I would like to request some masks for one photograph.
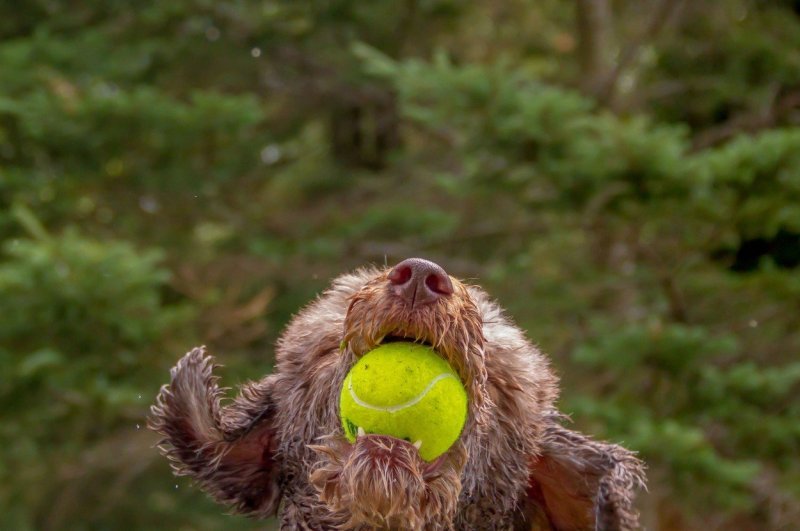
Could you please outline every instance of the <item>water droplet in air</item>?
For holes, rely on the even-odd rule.
[[[758,321],[757,321],[753,319],[749,321],[749,326],[752,328],[754,328],[758,326]]]
[[[143,196],[139,198],[139,205],[142,210],[147,213],[152,214],[158,211],[160,207],[159,202],[154,197],[148,196]]]
[[[137,430],[140,429],[140,425],[138,424],[136,424],[136,428]]]
[[[175,484],[175,489],[178,489],[179,487],[179,485],[177,484]]]
[[[281,157],[281,152],[280,147],[274,144],[270,144],[262,149],[260,152],[260,157],[262,161],[265,165],[270,165],[275,163],[279,161]]]
[[[252,57],[257,58],[261,56],[261,52],[260,48],[256,47],[255,47],[251,49],[251,55]]]

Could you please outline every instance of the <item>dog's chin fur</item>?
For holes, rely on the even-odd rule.
[[[460,475],[467,457],[463,445],[457,444],[433,464],[428,464],[421,460],[416,448],[409,443],[391,437],[370,435],[358,438],[354,445],[336,436],[326,444],[311,447],[319,453],[320,459],[310,476],[310,482],[319,493],[321,499],[339,519],[345,520],[343,527],[350,528],[362,526],[398,529],[421,529],[431,522],[451,522],[455,514],[461,488]]]
[[[280,511],[281,524],[287,528],[532,529],[634,529],[638,518],[632,507],[634,487],[644,485],[643,467],[632,453],[616,445],[597,442],[562,427],[554,403],[557,396],[557,380],[544,357],[481,289],[453,280],[453,294],[422,306],[411,307],[393,292],[387,270],[367,269],[337,278],[331,288],[293,318],[277,345],[275,372],[256,383],[246,384],[235,402],[222,409],[210,358],[197,348],[173,368],[171,385],[163,387],[152,412],[149,426],[165,436],[161,447],[179,474],[190,475],[217,500],[242,512],[262,517]],[[377,346],[388,335],[428,343],[459,373],[469,397],[468,418],[458,441],[434,463],[423,462],[413,445],[387,436],[361,435],[352,445],[345,439],[339,417],[338,396],[347,373],[360,357]]]
[[[452,522],[461,492],[461,477],[466,460],[466,449],[460,441],[433,464],[425,464],[412,444],[389,437],[361,436],[351,445],[342,436],[331,434],[312,447],[320,460],[312,467],[310,482],[331,511],[348,517],[343,527],[363,526],[412,529],[421,529],[431,522]],[[481,315],[462,283],[455,282],[453,296],[439,299],[434,303],[412,309],[392,293],[385,272],[380,272],[349,298],[339,362],[339,374],[346,373],[360,356],[373,349],[387,336],[395,336],[429,344],[454,367],[466,385],[470,406],[465,433],[471,433],[481,425],[487,406],[486,380]]]

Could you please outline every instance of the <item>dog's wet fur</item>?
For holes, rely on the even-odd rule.
[[[292,320],[277,344],[275,373],[243,386],[237,399],[223,407],[212,360],[201,347],[193,350],[178,362],[152,409],[149,426],[164,436],[160,448],[171,461],[176,474],[191,476],[211,497],[238,512],[264,518],[277,513],[284,529],[498,529],[609,530],[638,528],[638,516],[633,506],[634,489],[644,487],[643,465],[631,452],[617,445],[594,441],[562,426],[562,418],[555,408],[557,381],[545,358],[480,287],[468,286],[451,277],[453,293],[424,305],[409,304],[391,289],[390,269],[367,268],[337,278],[331,287]],[[357,359],[390,336],[429,343],[459,374],[469,395],[468,419],[459,440],[433,463],[424,462],[413,445],[388,436],[365,435],[352,444],[345,439],[338,414],[338,398],[344,378]]]

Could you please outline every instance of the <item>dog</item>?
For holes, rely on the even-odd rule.
[[[644,465],[634,453],[614,444],[595,441],[562,425],[563,417],[556,408],[557,380],[546,359],[481,288],[460,282],[435,263],[411,257],[390,268],[366,268],[336,278],[331,287],[294,317],[277,343],[275,372],[258,381],[245,384],[235,399],[224,406],[212,356],[197,347],[183,357],[171,371],[171,383],[162,387],[149,416],[149,427],[163,436],[159,447],[178,475],[191,477],[211,497],[236,512],[262,518],[278,515],[282,529],[427,529],[627,530],[639,527],[634,503],[635,490],[645,487]],[[466,424],[457,442],[433,462],[423,462],[413,444],[386,435],[364,434],[351,444],[343,435],[337,400],[346,374],[360,357],[385,341],[398,339],[428,344],[452,365],[466,387],[469,405]]]

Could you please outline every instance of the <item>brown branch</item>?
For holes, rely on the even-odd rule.
[[[633,39],[628,44],[621,52],[615,66],[601,82],[595,95],[600,102],[607,103],[612,100],[621,74],[638,58],[645,43],[655,38],[673,17],[684,0],[660,0],[653,11],[651,17],[640,34]]]
[[[593,94],[598,90],[599,85],[609,74],[612,31],[612,13],[608,0],[576,0],[576,26],[578,38],[578,57],[582,73],[581,85],[586,93]]]
[[[418,0],[406,0],[403,4],[403,12],[396,26],[394,45],[394,52],[393,57],[398,58],[403,56],[412,34],[412,30],[417,20],[419,9],[419,4]]]

